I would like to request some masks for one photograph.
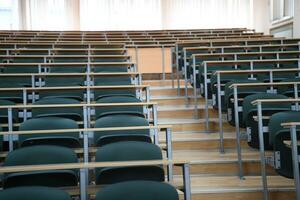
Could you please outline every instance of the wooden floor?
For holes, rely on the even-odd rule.
[[[164,81],[158,80],[148,80],[143,83],[151,85],[151,100],[158,102],[159,124],[167,124],[172,125],[172,137],[174,153],[174,158],[184,158],[191,161],[191,172],[192,200],[256,200],[263,199],[262,194],[262,188],[260,172],[260,166],[259,151],[255,149],[250,148],[244,140],[242,144],[243,167],[245,176],[242,181],[238,176],[238,168],[237,161],[235,128],[226,123],[224,125],[224,134],[225,154],[219,153],[219,140],[217,112],[211,108],[209,112],[211,117],[210,126],[212,133],[205,133],[203,116],[204,108],[204,98],[198,97],[198,107],[200,119],[194,119],[191,99],[187,106],[183,97],[183,88],[184,84],[183,80],[180,81],[181,87],[180,92],[182,96],[177,96],[177,88],[172,88],[172,82],[169,80]],[[284,178],[277,175],[272,168],[268,166],[268,181],[271,200],[295,199],[293,180]],[[181,173],[180,169],[174,168],[175,184],[180,184],[180,180]],[[163,144],[165,140],[162,133],[159,140]],[[190,86],[188,94],[192,93]]]

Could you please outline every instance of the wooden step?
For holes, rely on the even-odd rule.
[[[238,165],[237,154],[235,149],[225,149],[225,153],[220,153],[218,149],[212,150],[174,150],[173,155],[173,159],[185,159],[190,160],[191,164],[191,174],[212,175],[227,175],[238,176]],[[242,152],[243,164],[244,175],[260,175],[261,172],[260,163],[259,151],[254,149],[247,148],[243,148]],[[267,166],[267,173],[274,176],[275,172],[271,166]],[[181,173],[180,168],[175,168],[174,173],[179,174]]]
[[[205,131],[205,120],[203,119],[185,119],[165,118],[159,118],[158,120],[158,124],[165,125],[172,125],[172,131],[175,132],[195,131],[201,132]],[[214,132],[218,131],[218,119],[214,118],[211,118],[209,124],[209,131]],[[224,123],[223,126],[223,130],[225,131],[232,132],[236,129],[227,123]]]
[[[245,180],[241,180],[237,177],[233,176],[191,176],[192,198],[194,200],[258,200],[263,199],[262,193],[261,178],[260,176],[249,176],[245,177]],[[293,183],[293,180],[278,176],[269,176],[268,179],[270,195],[270,200],[274,200],[295,199],[295,195]],[[175,180],[178,184],[181,179],[179,178]]]
[[[168,95],[156,96],[152,95],[151,97],[151,101],[154,101],[158,103],[160,105],[158,106],[163,106],[168,105],[166,106],[173,105],[194,105],[194,100],[191,96],[186,100],[184,96],[166,96]],[[204,98],[198,96],[198,104],[200,105],[204,105]]]
[[[153,86],[172,86],[172,80],[143,80],[143,82],[142,80],[143,84]],[[180,81],[180,86],[184,86],[184,81],[182,78]],[[174,87],[177,87],[177,80],[178,79],[174,80]]]
[[[164,95],[171,96],[178,96],[178,93],[177,88],[167,87],[150,87],[150,92],[151,96],[160,96]],[[188,89],[188,95],[191,96],[192,96],[193,92],[192,88],[190,86]],[[182,86],[179,91],[180,91],[179,96],[184,96],[184,89]]]
[[[176,150],[192,150],[215,149],[219,149],[220,142],[219,139],[220,137],[218,132],[213,133],[197,132],[198,133],[190,132],[184,132],[180,133],[176,132],[172,132],[172,139],[173,149]],[[224,147],[227,148],[236,148],[236,136],[235,132],[225,132],[224,135]],[[165,137],[162,132],[160,141],[161,143],[165,143]],[[246,141],[242,141],[241,143],[242,147],[248,147],[248,145]]]
[[[195,109],[193,105],[187,105],[189,106],[183,105],[169,105],[163,106],[159,105],[158,108],[158,118],[178,118],[191,119],[195,118]],[[205,117],[205,109],[204,105],[199,105],[197,106],[198,110],[198,117],[203,118]],[[217,113],[215,110],[211,109],[209,109],[209,116],[212,117],[217,117]]]

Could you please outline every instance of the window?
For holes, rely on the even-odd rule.
[[[16,0],[0,0],[0,29],[4,29],[9,30],[14,29],[18,29],[18,1]]]
[[[272,21],[275,22],[276,22],[291,18],[294,16],[294,0],[272,0],[272,7],[271,5],[272,11]]]

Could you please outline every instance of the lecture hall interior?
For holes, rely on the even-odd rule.
[[[0,0],[0,200],[300,200],[300,0]]]

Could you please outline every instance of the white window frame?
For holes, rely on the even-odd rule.
[[[278,19],[274,19],[274,13],[275,15],[274,6],[274,0],[270,0],[270,10],[271,17],[270,15],[271,22],[272,24],[276,24],[287,21],[292,20],[294,16],[294,0],[291,0],[291,5],[290,15],[285,16],[285,1],[289,1],[287,0],[279,0],[279,11],[280,9],[279,17]]]

